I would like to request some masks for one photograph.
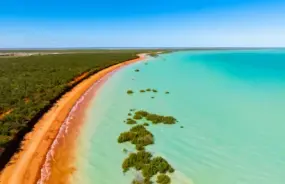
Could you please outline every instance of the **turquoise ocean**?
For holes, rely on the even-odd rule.
[[[121,132],[126,131],[131,127],[123,122],[132,108],[145,110],[163,115],[170,115],[176,117],[179,122],[174,125],[151,125],[147,128],[155,135],[155,144],[147,147],[148,151],[165,158],[177,170],[171,176],[172,184],[285,184],[285,50],[229,50],[227,51],[185,51],[163,54],[156,58],[149,58],[145,61],[127,66],[114,73],[98,91],[92,100],[89,107],[86,111],[86,117],[79,136],[76,141],[75,164],[77,170],[71,178],[71,184],[130,184],[133,178],[140,175],[133,170],[124,175],[120,166],[127,154],[123,152],[124,148],[131,152],[135,149],[129,144],[117,144],[117,138]],[[149,88],[157,89],[158,93],[140,93],[139,90]],[[125,92],[130,89],[136,92],[130,96]],[[167,90],[171,94],[164,94]],[[134,72],[137,68],[140,72]]]

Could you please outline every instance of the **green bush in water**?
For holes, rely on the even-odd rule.
[[[136,124],[137,122],[134,120],[130,118],[128,118],[126,123],[132,125],[132,124]]]
[[[133,117],[133,119],[139,120],[143,118],[144,117],[138,114],[135,114]]]
[[[142,124],[145,126],[149,126],[149,124],[145,122],[145,123]]]
[[[156,183],[157,182],[159,184],[170,184],[171,182],[171,180],[169,176],[165,174],[159,174],[157,177]]]
[[[135,93],[131,90],[128,90],[127,93],[128,94],[132,94]]]
[[[139,151],[136,153],[130,153],[128,157],[124,160],[122,165],[123,171],[123,172],[127,172],[130,168],[133,168],[139,171],[140,170],[142,169],[145,164],[149,164],[151,160],[152,155],[151,154],[151,153],[144,151]]]

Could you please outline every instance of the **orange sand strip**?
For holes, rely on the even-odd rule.
[[[81,126],[84,122],[86,111],[91,101],[96,95],[97,90],[114,74],[110,72],[103,77],[98,81],[90,88],[89,87],[88,93],[84,93],[84,99],[79,99],[81,102],[76,104],[76,108],[68,115],[68,126],[64,126],[64,128],[62,123],[62,132],[58,134],[53,145],[49,150],[49,152],[46,157],[45,162],[42,166],[40,177],[38,182],[46,184],[66,184],[70,183],[69,179],[76,170],[75,163],[75,159],[76,141],[80,133]],[[68,132],[65,131],[68,129]]]
[[[21,151],[14,155],[13,157],[2,172],[0,176],[0,184],[33,184],[37,182],[38,176],[46,155],[62,124],[75,103],[84,93],[94,83],[109,73],[124,66],[141,60],[145,58],[145,54],[140,54],[139,58],[128,61],[112,66],[101,71],[95,74],[89,78],[85,80],[79,84],[69,92],[62,97],[42,118],[35,126],[32,132],[26,135],[21,147]]]

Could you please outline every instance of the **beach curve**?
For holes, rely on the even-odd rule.
[[[114,65],[102,70],[83,81],[76,86],[69,92],[64,95],[41,119],[35,126],[31,132],[25,136],[21,146],[21,150],[15,154],[7,165],[3,170],[0,175],[0,184],[29,184],[36,183],[38,175],[41,169],[47,153],[54,140],[56,137],[61,126],[64,122],[69,113],[73,107],[83,94],[96,82],[106,75],[126,65],[145,59],[146,54],[138,54],[138,58],[127,61]]]

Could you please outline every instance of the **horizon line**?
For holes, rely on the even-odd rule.
[[[0,48],[0,51],[28,51],[33,50],[37,51],[44,50],[123,50],[142,49],[167,49],[172,49],[177,50],[175,49],[182,50],[180,49],[199,50],[209,50],[218,49],[222,50],[234,49],[238,50],[243,49],[285,49],[285,46],[279,47],[280,46],[272,47],[246,47],[248,46],[240,47],[235,47],[227,46],[229,47],[224,46],[226,47],[47,47],[27,48]]]

